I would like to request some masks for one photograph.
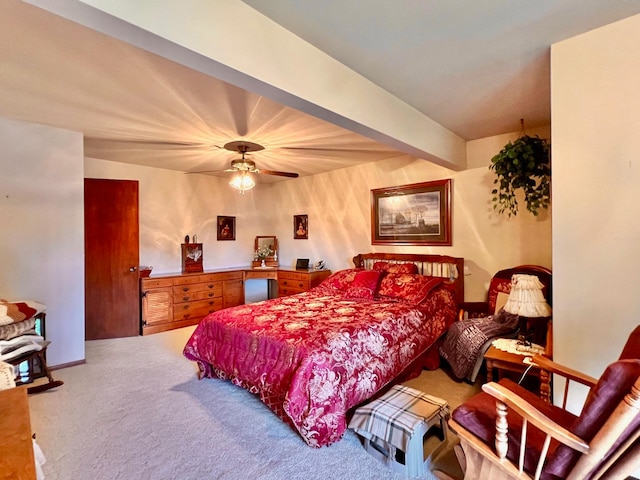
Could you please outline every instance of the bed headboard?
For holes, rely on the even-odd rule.
[[[464,258],[439,255],[423,254],[381,253],[367,253],[365,254],[359,254],[353,257],[353,263],[356,268],[364,268],[370,271],[376,261],[383,261],[393,263],[414,263],[418,268],[418,272],[422,275],[448,278],[447,283],[451,284],[454,290],[456,306],[464,302]]]

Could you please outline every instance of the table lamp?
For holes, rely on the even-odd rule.
[[[529,333],[527,328],[528,320],[535,318],[544,318],[548,319],[551,315],[551,308],[544,298],[542,291],[544,287],[536,275],[514,274],[511,280],[511,288],[509,296],[503,308],[506,312],[519,315],[519,327],[520,331],[519,338],[519,342],[520,346],[530,346]]]

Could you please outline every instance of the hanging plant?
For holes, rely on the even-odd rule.
[[[498,186],[492,190],[494,207],[500,214],[506,213],[509,217],[518,215],[518,204],[516,198],[516,192],[519,188],[523,190],[527,210],[537,217],[540,208],[548,209],[550,201],[550,149],[547,141],[536,136],[523,135],[513,142],[508,142],[498,154],[493,157],[489,169],[495,172],[497,177],[493,183]]]

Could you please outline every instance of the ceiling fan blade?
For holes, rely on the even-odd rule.
[[[365,149],[343,148],[333,148],[311,147],[278,147],[279,149],[288,150],[297,150],[306,151],[313,152],[311,151],[322,152],[339,152],[362,153],[375,153],[381,150],[377,149]]]
[[[299,178],[299,173],[274,171],[270,170],[257,169],[255,173],[270,175],[287,177],[292,178]]]
[[[113,144],[128,145],[137,145],[148,148],[170,147],[183,148],[194,148],[211,150],[214,149],[221,149],[223,148],[211,142],[172,141],[166,140],[154,140],[132,139],[91,139],[90,141],[97,144],[105,144],[109,145]]]
[[[235,169],[227,169],[223,170],[215,170],[195,171],[191,171],[183,172],[186,174],[206,174],[219,173],[230,172],[234,172],[237,170]]]

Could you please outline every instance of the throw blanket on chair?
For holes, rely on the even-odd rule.
[[[467,379],[474,382],[485,352],[493,339],[502,336],[511,336],[517,333],[519,316],[500,310],[497,314],[482,318],[473,318],[456,322],[450,327],[442,344],[439,349],[440,354],[450,365],[455,376],[460,379]]]

